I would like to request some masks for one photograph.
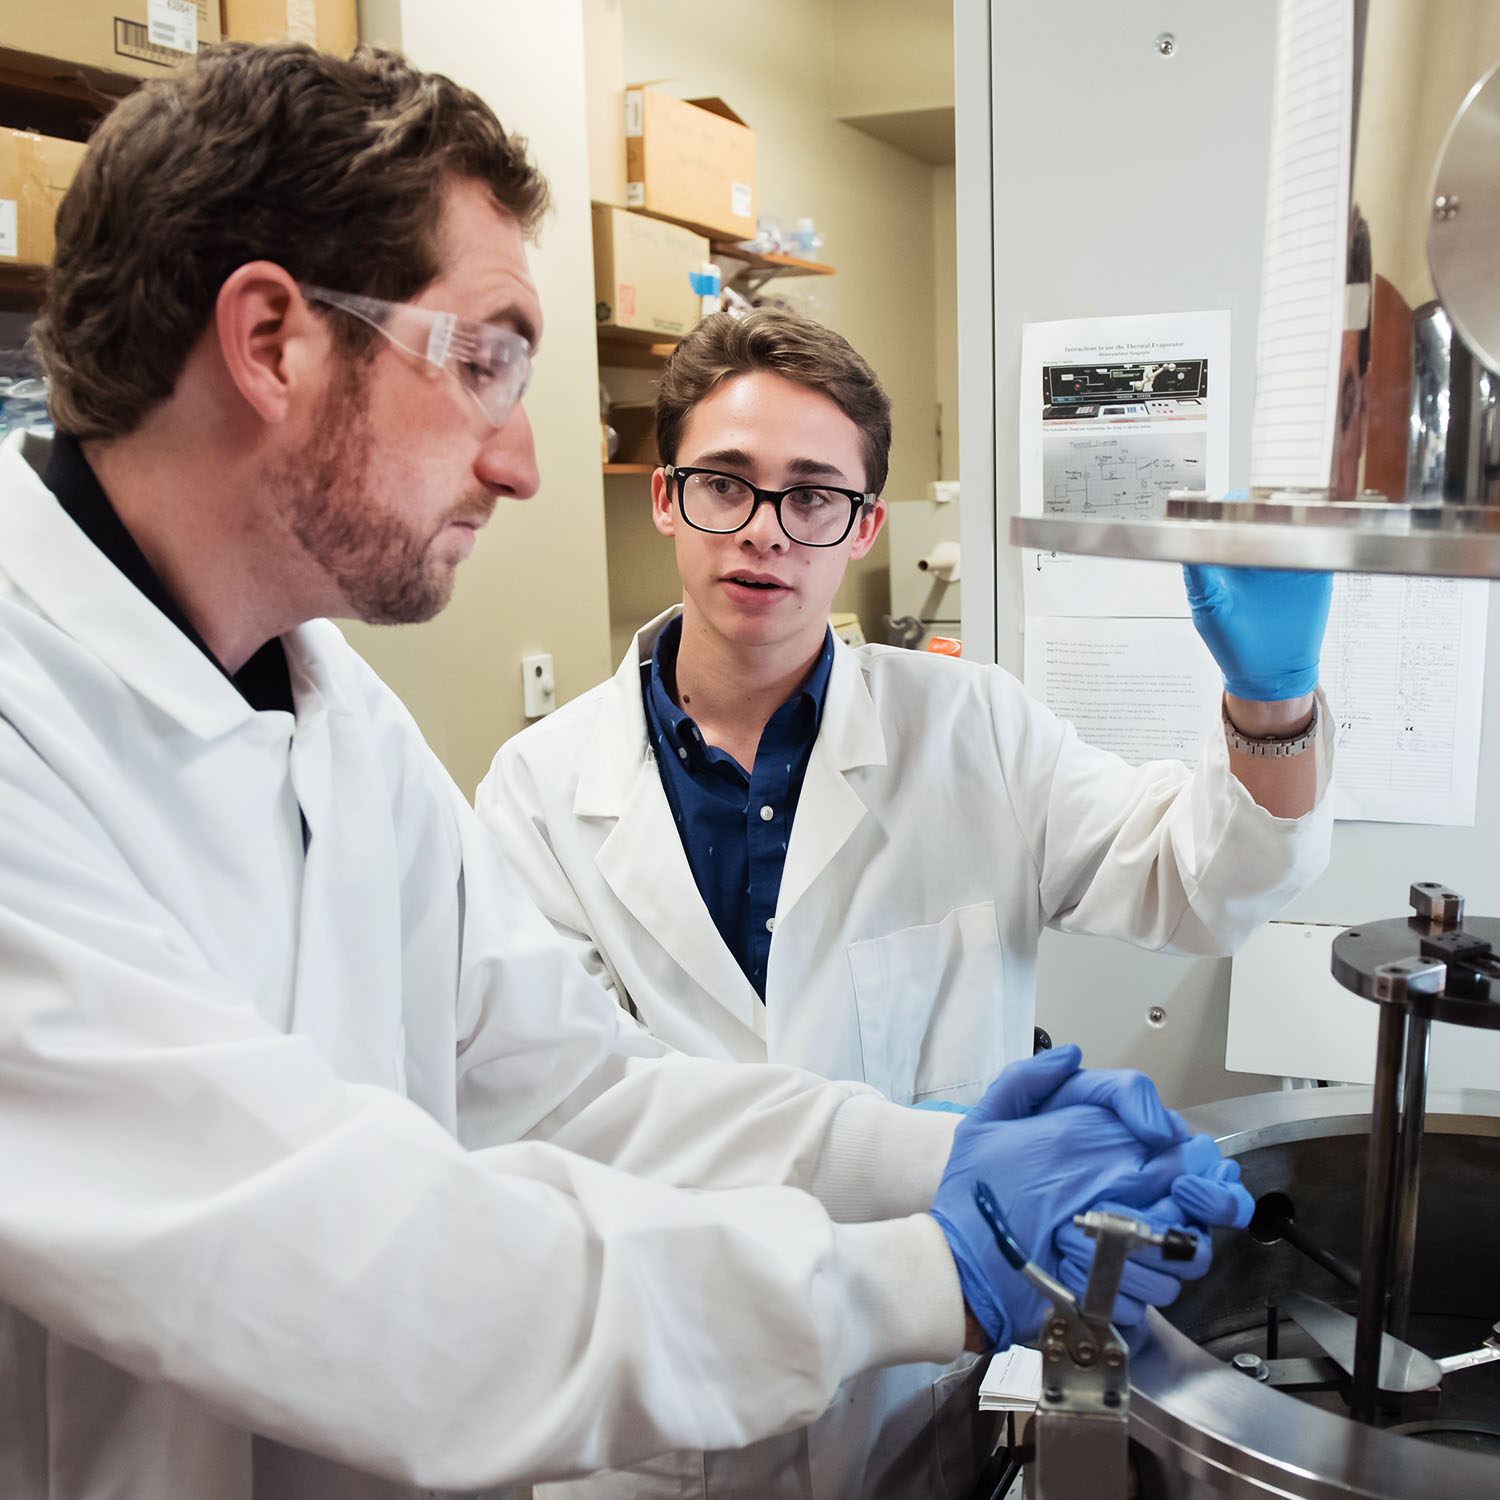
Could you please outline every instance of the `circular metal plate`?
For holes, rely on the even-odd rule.
[[[1380,966],[1419,956],[1422,938],[1430,933],[1429,923],[1419,917],[1380,920],[1346,930],[1335,937],[1332,947],[1332,972],[1341,985],[1368,999],[1376,1000],[1374,972]],[[1500,1002],[1442,994],[1430,995],[1411,992],[1405,1002],[1412,1015],[1484,1029],[1500,1029]],[[1464,918],[1463,933],[1490,944],[1492,949],[1500,952],[1500,919],[1480,916]]]
[[[1474,86],[1457,113],[1440,152],[1429,199],[1428,260],[1437,294],[1457,331],[1483,363],[1500,371],[1500,177],[1495,168],[1500,156],[1500,67],[1498,63]]]
[[[1289,499],[1275,493],[1249,500],[1171,499],[1165,518],[1121,519],[1081,516],[1013,517],[1010,530],[1011,544],[1047,551],[1122,558],[1304,570],[1402,574],[1419,576],[1500,578],[1500,507]]]

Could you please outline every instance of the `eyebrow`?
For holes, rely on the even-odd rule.
[[[486,323],[510,327],[526,340],[532,353],[536,352],[539,342],[539,332],[535,323],[515,304],[508,304],[503,307],[495,310],[479,321]]]
[[[839,480],[848,485],[847,477],[839,467],[825,461],[806,458],[798,458],[786,463],[785,472],[793,478],[827,478]],[[698,456],[692,466],[711,467],[722,465],[739,469],[749,469],[755,466],[755,460],[744,450],[736,448],[727,448],[712,451]]]

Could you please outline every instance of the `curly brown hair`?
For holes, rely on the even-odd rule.
[[[151,82],[122,101],[100,125],[57,215],[55,251],[44,306],[34,334],[49,382],[53,416],[59,428],[82,439],[129,434],[172,391],[190,351],[209,323],[221,285],[237,267],[260,258],[277,263],[296,279],[397,301],[413,297],[439,274],[438,229],[446,184],[453,176],[476,179],[530,236],[548,207],[548,189],[520,137],[507,133],[480,97],[440,75],[420,72],[395,53],[365,46],[343,59],[297,44],[230,44],[208,49],[169,77]],[[346,354],[367,354],[378,335],[353,318],[333,324]]]
[[[873,370],[842,336],[816,322],[786,310],[762,308],[739,319],[726,312],[710,315],[680,341],[663,368],[655,409],[658,450],[663,463],[675,463],[684,424],[691,410],[724,380],[757,371],[775,373],[828,396],[859,430],[865,466],[865,490],[878,496],[887,479],[891,434],[890,402]]]

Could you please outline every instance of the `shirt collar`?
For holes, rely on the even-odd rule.
[[[226,671],[165,587],[114,508],[75,437],[58,432],[53,442],[42,480],[74,523],[115,568],[226,676],[253,709],[294,711],[287,656],[279,640],[271,640],[258,649],[234,675]]]
[[[658,636],[649,662],[641,665],[648,718],[658,737],[664,737],[675,747],[687,748],[691,757],[704,754],[702,738],[692,718],[679,707],[668,684],[675,683],[675,666],[682,633],[682,618],[680,614],[668,622]],[[772,716],[780,720],[795,713],[805,715],[808,739],[815,737],[821,723],[834,657],[834,638],[831,629],[826,629],[820,654],[804,682]]]

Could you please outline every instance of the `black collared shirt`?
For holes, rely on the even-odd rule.
[[[211,660],[254,709],[294,712],[289,670],[282,642],[274,638],[258,649],[234,675],[226,672],[153,570],[112,505],[75,438],[59,433],[54,440],[44,480],[70,518],[129,582]]]

